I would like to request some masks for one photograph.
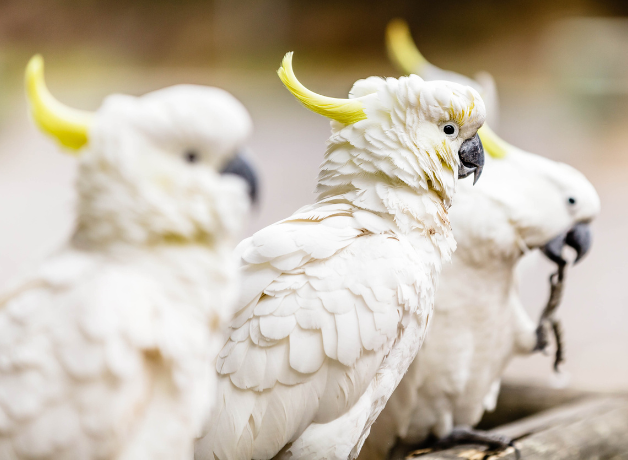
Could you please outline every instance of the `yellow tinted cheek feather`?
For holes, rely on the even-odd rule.
[[[288,90],[307,108],[314,112],[347,125],[352,124],[367,118],[363,108],[362,102],[358,98],[354,99],[344,99],[327,97],[313,92],[308,89],[299,82],[294,73],[292,66],[292,57],[293,53],[289,52],[285,56],[282,62],[282,66],[277,71],[279,77]]]
[[[76,151],[88,142],[88,134],[93,118],[93,114],[68,107],[62,104],[51,95],[45,83],[44,77],[43,58],[39,55],[35,55],[28,63],[25,74],[25,84],[32,117],[37,125],[41,130],[57,139],[62,145]]]
[[[455,159],[451,147],[446,140],[443,140],[440,146],[435,147],[434,150],[440,160],[442,166],[447,169],[451,169],[455,163]]]

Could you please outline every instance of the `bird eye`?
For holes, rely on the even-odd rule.
[[[200,157],[198,153],[196,151],[192,150],[187,150],[184,154],[184,156],[185,160],[189,163],[196,163],[199,161]]]
[[[569,197],[568,200],[567,200],[570,205],[575,205],[576,203],[576,199],[573,197]]]
[[[455,124],[450,122],[445,124],[442,127],[443,132],[448,136],[454,137],[457,136],[458,132],[458,126]]]

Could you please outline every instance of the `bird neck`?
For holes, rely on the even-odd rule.
[[[354,160],[360,155],[361,149],[355,149],[345,143],[340,149],[330,142],[319,176],[317,187],[318,197],[316,202],[327,202],[337,200],[342,200],[360,209],[368,211],[393,221],[397,233],[418,235],[427,237],[440,252],[444,260],[448,260],[456,246],[448,216],[449,199],[431,188],[410,185],[395,174],[394,168],[386,174],[380,170],[369,172],[363,169],[364,165]]]
[[[213,247],[230,242],[245,216],[245,212],[238,206],[228,208],[229,212],[219,212],[221,200],[231,201],[244,192],[240,189],[221,189],[211,190],[210,199],[183,199],[180,194],[169,191],[167,182],[161,187],[129,168],[99,152],[82,157],[75,185],[78,197],[76,211],[77,215],[75,232],[73,238],[74,242],[84,248],[105,247],[118,244],[142,247],[196,245]]]
[[[211,249],[220,245],[216,239],[205,233],[200,232],[194,237],[184,237],[178,234],[168,233],[161,234],[140,228],[125,228],[104,221],[79,217],[71,241],[74,247],[84,250],[106,250],[110,248],[135,248],[141,250],[152,250],[156,248],[174,248],[193,247]]]

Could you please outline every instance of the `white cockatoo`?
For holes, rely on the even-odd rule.
[[[424,345],[373,427],[360,456],[361,460],[382,460],[399,439],[397,455],[423,441],[430,435],[455,441],[474,441],[502,446],[509,443],[508,439],[471,430],[480,420],[484,412],[495,407],[503,371],[513,357],[532,353],[537,347],[537,326],[525,311],[519,296],[515,268],[528,248],[543,248],[550,258],[560,261],[562,248],[566,243],[576,249],[579,259],[589,249],[590,237],[587,224],[599,213],[600,203],[596,191],[583,175],[573,168],[518,149],[506,143],[485,126],[479,131],[487,153],[484,179],[474,188],[461,183],[450,216],[458,247],[451,263],[443,268],[436,296],[434,318]],[[396,49],[396,43],[389,41],[389,47]]]
[[[237,262],[233,255],[236,233],[245,221],[255,183],[253,172],[237,154],[253,127],[247,111],[239,101],[221,89],[190,85],[174,86],[139,97],[110,95],[95,113],[82,112],[62,105],[49,93],[44,83],[42,57],[36,55],[27,66],[26,82],[33,118],[42,129],[78,154],[79,167],[76,185],[78,200],[75,232],[68,243],[0,298],[0,459],[108,459],[127,460],[192,458],[194,437],[200,429],[211,404],[215,379],[209,363],[224,343],[224,333],[237,293]]]
[[[328,98],[309,91],[294,77],[291,52],[287,54],[278,73],[285,86],[308,108],[331,119],[332,131],[318,181],[316,202],[297,211],[294,215],[262,230],[242,242],[237,250],[242,259],[243,291],[228,342],[217,357],[218,402],[203,437],[196,444],[196,460],[219,460],[285,458],[343,460],[356,457],[371,426],[422,344],[432,310],[435,285],[443,261],[448,261],[455,245],[447,215],[458,179],[474,172],[478,177],[483,163],[483,150],[476,133],[484,121],[485,111],[481,98],[474,89],[450,82],[425,82],[417,76],[397,79],[372,77],[355,83],[348,99]]]
[[[386,31],[387,39],[387,48],[391,59],[395,64],[408,73],[419,75],[426,81],[439,80],[450,81],[473,87],[480,94],[484,102],[487,114],[485,123],[494,129],[498,127],[499,111],[498,95],[495,81],[490,73],[482,71],[477,73],[473,79],[457,73],[439,68],[427,61],[415,45],[406,22],[400,19],[395,19],[389,23]],[[412,69],[408,69],[408,64],[412,64]]]

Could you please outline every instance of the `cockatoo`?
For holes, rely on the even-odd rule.
[[[456,82],[473,88],[482,96],[486,109],[486,124],[496,130],[499,120],[499,107],[497,87],[494,78],[487,72],[482,71],[477,73],[473,79],[460,74],[442,69],[430,63],[425,58],[415,45],[406,22],[400,19],[395,19],[389,23],[386,31],[387,39],[387,47],[389,56],[394,63],[407,73],[419,75],[427,81],[442,80]],[[408,65],[412,65],[412,69],[408,69]]]
[[[243,241],[236,250],[242,260],[243,290],[227,344],[217,356],[218,402],[205,433],[196,446],[196,460],[219,460],[285,458],[343,460],[356,457],[371,426],[422,344],[432,310],[435,284],[443,262],[449,259],[455,245],[447,216],[458,178],[474,173],[477,180],[483,164],[483,150],[476,133],[484,121],[485,107],[474,89],[450,82],[425,82],[417,76],[399,79],[370,77],[355,83],[347,100],[325,97],[304,88],[292,71],[292,53],[287,54],[278,73],[285,86],[308,108],[331,119],[332,131],[318,181],[316,202]]]
[[[600,204],[596,191],[583,175],[573,168],[518,149],[504,141],[484,126],[479,132],[488,154],[483,180],[474,188],[460,182],[455,205],[449,214],[458,246],[450,265],[444,266],[437,291],[433,323],[425,343],[373,427],[360,456],[361,460],[381,459],[401,453],[432,435],[442,439],[488,443],[500,447],[508,444],[510,440],[469,429],[478,423],[484,412],[495,407],[503,371],[514,356],[530,354],[537,348],[537,328],[524,309],[518,291],[515,267],[528,248],[542,248],[553,260],[561,261],[563,245],[568,244],[576,249],[579,259],[588,250],[590,243],[588,224],[599,212]],[[399,449],[391,455],[390,450],[399,438]]]
[[[66,245],[0,298],[0,459],[112,459],[123,460],[192,458],[194,438],[211,406],[215,378],[208,364],[224,343],[223,331],[237,295],[237,261],[233,258],[234,236],[245,220],[255,186],[253,172],[238,154],[253,127],[247,111],[239,101],[221,89],[187,85],[170,87],[139,97],[112,94],[94,114],[63,106],[48,91],[44,82],[42,57],[31,59],[25,77],[33,118],[42,129],[79,155],[77,186],[78,201],[75,233]]]

